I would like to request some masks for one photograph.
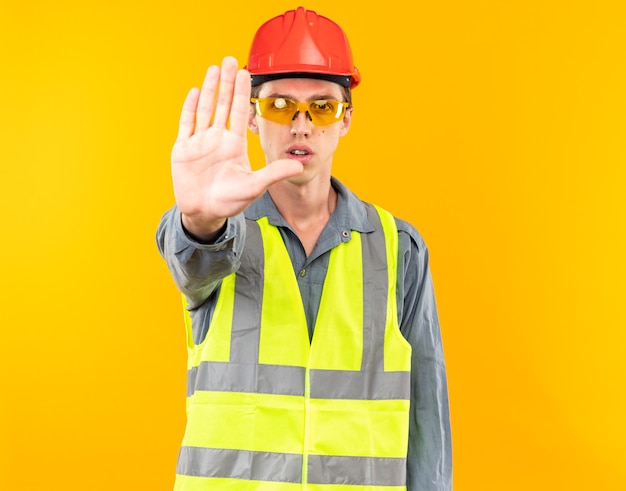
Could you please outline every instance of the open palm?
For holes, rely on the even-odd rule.
[[[246,70],[238,70],[237,61],[231,57],[225,57],[221,67],[211,66],[208,70],[201,90],[194,88],[188,94],[184,104],[180,120],[178,136],[172,151],[172,172],[176,202],[182,214],[185,227],[193,234],[201,238],[209,237],[224,224],[225,219],[240,213],[272,184],[302,172],[302,165],[295,161],[281,160],[256,171],[251,170],[247,149],[247,129],[250,110],[250,76]]]

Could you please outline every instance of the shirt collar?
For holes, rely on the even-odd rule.
[[[343,229],[352,230],[362,233],[374,232],[374,228],[367,219],[367,213],[363,202],[352,192],[335,178],[331,176],[331,184],[336,191],[338,196],[336,209],[333,213],[333,218],[338,227]],[[289,227],[287,223],[278,211],[268,192],[266,192],[258,199],[251,204],[245,212],[245,217],[253,220],[257,220],[263,217],[267,217],[269,222],[277,226],[284,226]]]

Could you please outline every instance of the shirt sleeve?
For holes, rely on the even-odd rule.
[[[412,347],[411,398],[407,471],[407,491],[450,491],[452,487],[451,435],[446,370],[440,329],[429,262],[428,249],[418,232],[408,224],[399,221],[400,260],[398,266],[398,312],[401,331]]]
[[[186,232],[182,224],[180,211],[175,206],[163,215],[156,234],[157,245],[160,253],[165,260],[176,284],[182,293],[186,296],[190,309],[195,309],[205,302],[219,285],[220,280],[238,269],[245,239],[245,220],[242,214],[228,219],[223,233],[214,243],[206,244],[197,241]]]

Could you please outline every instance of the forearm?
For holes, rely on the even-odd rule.
[[[408,491],[452,491],[452,454],[450,420],[446,372],[441,341],[438,336],[439,326],[435,318],[423,319],[424,337],[413,344],[410,421],[408,457]]]
[[[190,308],[195,308],[202,304],[211,294],[219,284],[220,280],[235,271],[239,266],[239,259],[245,239],[245,227],[243,215],[239,215],[228,220],[220,237],[212,244],[201,243],[185,231],[179,210],[175,206],[163,215],[157,231],[156,238],[159,251],[166,262],[176,284],[182,293],[186,295]]]
[[[408,491],[448,491],[452,490],[451,444],[450,421],[446,371],[439,323],[431,275],[429,269],[428,250],[419,235],[413,229],[407,234],[400,234],[399,290],[400,295],[399,304],[401,331],[412,347],[411,398],[408,459],[407,463]]]

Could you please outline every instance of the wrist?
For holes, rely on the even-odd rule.
[[[184,231],[189,237],[198,242],[210,244],[216,241],[223,233],[226,227],[226,219],[220,219],[213,221],[199,223],[195,220],[186,215],[181,213],[181,223]]]

